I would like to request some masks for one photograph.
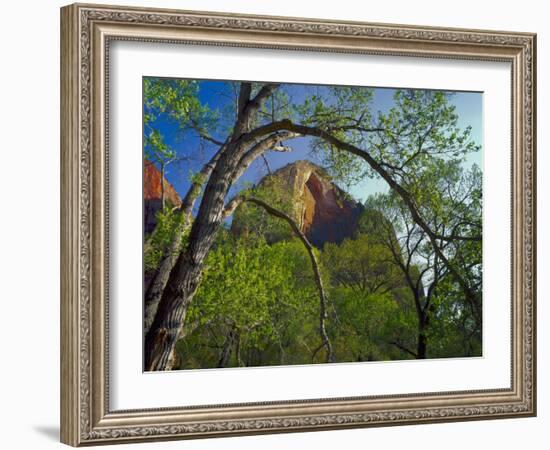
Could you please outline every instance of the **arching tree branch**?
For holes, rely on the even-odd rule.
[[[184,234],[190,223],[192,211],[196,201],[199,196],[205,181],[210,175],[215,166],[224,147],[222,147],[202,169],[196,176],[194,180],[176,213],[180,215],[178,227],[173,241],[161,261],[158,269],[150,283],[145,295],[144,333],[147,333],[154,319],[162,293],[168,280],[170,273],[176,262],[180,252]],[[234,180],[238,179],[256,158],[269,150],[282,151],[291,151],[291,148],[278,145],[282,141],[296,135],[290,132],[281,132],[267,137],[252,147],[242,158],[234,176]]]
[[[270,135],[252,146],[241,158],[237,168],[233,177],[233,182],[239,179],[240,177],[246,170],[254,160],[268,151],[289,152],[293,150],[289,147],[279,145],[282,140],[289,139],[298,135],[291,132],[285,132],[283,131]]]
[[[248,135],[258,136],[265,132],[272,133],[279,130],[287,130],[301,135],[317,137],[339,149],[346,151],[360,157],[368,163],[370,167],[384,179],[393,191],[399,195],[407,206],[414,221],[426,234],[438,256],[449,272],[462,288],[469,303],[471,304],[476,320],[480,321],[479,313],[481,301],[478,294],[471,288],[467,282],[450,262],[441,249],[438,240],[448,240],[448,238],[440,235],[433,231],[422,217],[409,193],[385,170],[383,166],[376,161],[368,152],[350,143],[343,141],[331,134],[320,128],[296,124],[287,119],[271,123],[257,128]],[[481,240],[476,237],[469,240]]]
[[[271,215],[287,222],[296,236],[301,240],[309,256],[311,263],[317,288],[319,293],[320,305],[320,317],[319,328],[322,344],[327,350],[326,362],[335,362],[332,345],[326,329],[326,321],[328,317],[328,302],[323,283],[318,262],[312,245],[295,221],[287,214],[273,207],[264,201],[255,197],[239,196],[230,201],[224,210],[224,217],[228,216],[236,209],[238,205],[244,202],[248,202],[259,206]]]

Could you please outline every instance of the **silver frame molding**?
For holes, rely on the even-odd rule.
[[[536,412],[536,291],[536,211],[535,172],[536,34],[441,28],[183,11],[75,4],[61,8],[61,441],[74,446],[157,440],[320,430],[359,427],[534,416]],[[512,67],[512,184],[512,269],[512,353],[511,357],[512,383],[509,389],[329,399],[123,411],[110,411],[108,393],[108,303],[106,293],[108,282],[107,258],[108,194],[108,68],[109,42],[123,40],[335,52],[440,58],[507,61]]]

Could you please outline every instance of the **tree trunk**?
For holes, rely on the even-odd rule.
[[[165,208],[165,164],[161,162],[161,210],[164,214]]]
[[[191,221],[192,211],[204,183],[210,176],[215,166],[226,146],[222,146],[214,156],[201,170],[198,177],[192,185],[183,200],[179,210],[182,215],[179,229],[176,233],[175,238],[166,254],[161,261],[159,268],[150,283],[145,295],[144,320],[144,335],[147,334],[156,314],[162,294],[168,282],[169,276],[177,261],[181,248],[184,233],[189,226]],[[238,179],[256,158],[267,150],[274,150],[280,152],[288,152],[288,147],[278,146],[281,139],[295,136],[289,132],[283,132],[268,137],[254,145],[240,160],[237,168],[231,179],[231,183]]]
[[[251,87],[250,83],[242,83],[239,98],[238,119],[231,138],[225,146],[209,178],[197,216],[192,226],[187,247],[178,257],[175,265],[171,271],[165,288],[160,299],[154,319],[145,337],[145,371],[169,370],[175,347],[187,309],[199,285],[205,259],[213,243],[222,222],[225,198],[231,186],[243,165],[241,158],[246,159],[246,151],[249,145],[257,144],[255,137],[247,134],[250,122],[271,92],[278,85],[264,85],[254,99],[250,99]],[[265,150],[274,143],[265,142]],[[273,137],[277,143],[279,140],[278,135]]]
[[[232,326],[225,340],[219,360],[216,368],[222,368],[227,367],[230,361],[232,350],[236,340],[236,330],[235,326]]]
[[[145,338],[145,370],[168,370],[171,357],[183,322],[183,318],[199,284],[205,259],[212,245],[221,223],[225,197],[231,185],[231,179],[241,154],[234,146],[222,154],[211,175],[205,190],[197,217],[192,226],[187,247],[179,256],[174,267],[170,273],[167,283],[162,295],[153,321]]]
[[[144,297],[144,335],[146,335],[155,317],[162,294],[165,288],[172,270],[182,249],[181,248],[184,234],[190,224],[193,207],[202,189],[204,182],[210,175],[223,150],[223,146],[202,168],[197,177],[190,187],[186,195],[183,200],[178,212],[180,216],[178,219],[179,224],[174,239],[165,255],[164,255],[156,272],[148,287]]]
[[[427,341],[425,321],[423,319],[419,325],[419,328],[416,357],[418,359],[426,359],[426,351],[428,342]]]
[[[236,339],[235,349],[236,355],[237,366],[239,367],[243,367],[244,365],[242,361],[241,354],[241,339],[240,334],[237,334]]]

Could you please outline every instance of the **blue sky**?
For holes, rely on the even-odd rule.
[[[197,137],[179,134],[177,125],[161,117],[154,125],[162,134],[166,143],[176,150],[181,155],[191,156],[191,160],[182,162],[167,168],[166,178],[183,197],[189,187],[191,174],[197,172],[216,150],[215,145],[209,144],[200,147]],[[455,105],[459,120],[459,128],[472,127],[472,139],[479,145],[483,144],[482,115],[482,92],[456,92],[450,98],[450,102]],[[220,81],[199,81],[199,95],[201,103],[206,104],[212,109],[217,109],[221,111],[234,101],[234,91],[230,82]],[[285,145],[292,147],[293,151],[288,153],[269,152],[265,155],[272,171],[297,160],[306,159],[319,163],[309,152],[310,137],[304,137],[286,141]],[[358,201],[363,201],[373,193],[387,191],[387,185],[382,179],[367,179],[347,189]],[[253,163],[232,189],[231,196],[248,183],[257,183],[267,172],[263,160],[260,158]],[[387,112],[393,105],[393,97],[395,90],[391,88],[375,88],[370,110],[374,113],[378,111]],[[311,85],[286,84],[282,86],[295,102],[301,102],[306,95],[315,91],[316,87]],[[482,150],[467,156],[466,165],[477,164],[482,168]],[[223,140],[226,136],[215,136]]]

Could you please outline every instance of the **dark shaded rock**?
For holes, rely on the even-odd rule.
[[[324,169],[309,161],[300,160],[283,167],[259,182],[260,188],[268,177],[275,177],[280,181],[279,185],[288,190],[291,201],[293,217],[312,244],[320,248],[327,242],[340,243],[346,238],[353,237],[358,225],[359,218],[364,207],[354,200],[334,183]],[[234,223],[239,223],[239,229],[233,228],[233,233],[240,234],[242,230],[242,224],[238,217],[239,209],[236,210]]]

